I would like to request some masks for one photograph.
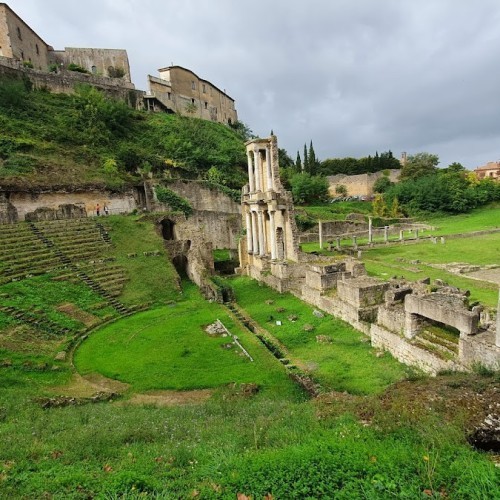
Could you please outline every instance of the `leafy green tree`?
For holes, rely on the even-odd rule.
[[[372,211],[374,215],[379,217],[383,217],[387,215],[387,207],[386,203],[382,194],[376,194],[372,203]]]
[[[406,163],[402,166],[400,178],[401,180],[414,179],[427,176],[436,172],[439,161],[439,157],[437,155],[425,152],[421,152],[407,157]]]
[[[307,173],[297,173],[290,178],[290,183],[294,202],[300,205],[305,204],[317,203],[319,201],[325,201],[328,197],[328,182],[324,177],[318,176],[312,176]]]
[[[389,187],[393,184],[388,177],[384,175],[380,177],[376,180],[374,184],[373,189],[375,193],[382,193],[386,192]]]
[[[230,123],[229,125],[231,129],[235,131],[244,141],[247,141],[256,137],[255,135],[248,125],[241,121],[235,121],[234,123]]]
[[[335,192],[340,196],[346,196],[348,192],[347,188],[346,186],[342,184],[338,184],[335,188]]]
[[[289,156],[286,150],[282,148],[278,148],[278,159],[280,168],[292,169],[293,170],[295,166],[293,159]]]

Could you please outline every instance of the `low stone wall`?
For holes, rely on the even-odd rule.
[[[42,220],[36,218],[37,212],[42,219],[72,218],[71,212],[66,215],[62,207],[67,206],[79,207],[81,216],[89,216],[96,215],[96,207],[99,203],[101,210],[101,215],[105,215],[102,207],[107,206],[111,214],[129,213],[138,207],[138,194],[136,190],[131,189],[122,193],[115,193],[108,191],[90,191],[38,192],[18,192],[0,193],[0,222],[7,223],[13,223],[26,220]],[[48,215],[49,210],[54,212],[54,217]]]
[[[113,98],[122,100],[132,107],[137,108],[142,108],[142,102],[145,91],[136,90],[133,84],[117,78],[108,78],[70,71],[63,70],[58,73],[49,73],[23,67],[19,62],[5,57],[0,57],[0,76],[21,80],[27,78],[32,84],[35,89],[47,89],[52,92],[59,93],[73,94],[77,86],[83,84],[88,84],[97,88]]]
[[[500,347],[495,345],[495,331],[489,330],[473,336],[461,336],[459,342],[459,348],[461,355],[461,360],[467,368],[472,369],[475,365],[479,364],[494,370],[500,370]]]

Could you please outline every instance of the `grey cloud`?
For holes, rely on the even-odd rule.
[[[10,0],[8,4],[47,41],[57,48],[68,46],[124,47],[129,53],[134,81],[139,88],[145,88],[147,75],[172,62],[186,67],[224,89],[235,99],[240,119],[262,136],[272,129],[278,134],[280,143],[293,156],[312,138],[319,158],[344,155],[359,156],[390,149],[395,153],[427,151],[439,154],[442,166],[456,160],[471,168],[500,157],[500,101],[499,97],[500,5],[496,0],[473,2],[450,0],[403,1],[399,0],[311,0],[307,2],[284,0],[258,0],[248,3],[231,0],[89,0],[82,2],[75,0]]]

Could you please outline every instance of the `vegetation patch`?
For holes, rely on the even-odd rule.
[[[325,390],[347,391],[356,394],[369,394],[383,391],[388,385],[404,377],[406,369],[387,354],[380,358],[375,357],[375,352],[364,337],[347,323],[328,315],[321,317],[313,314],[314,309],[290,294],[280,294],[258,282],[245,277],[239,277],[230,280],[238,304],[260,325],[267,330],[287,348],[290,360],[318,381]],[[316,341],[318,335],[327,335],[332,339],[330,344],[321,344]],[[294,321],[287,319],[293,312]]]
[[[131,384],[133,392],[163,389],[173,389],[180,390],[214,388],[233,382],[256,383],[265,387],[284,388],[289,384],[284,371],[250,334],[239,329],[219,304],[206,302],[193,285],[184,285],[184,299],[161,308],[137,314],[106,326],[92,334],[79,348],[75,357],[75,364],[81,374],[97,372],[107,377]],[[203,331],[206,325],[214,322],[218,317],[233,334],[237,335],[255,360],[251,362],[236,345],[233,349],[221,349],[221,345],[228,344],[228,337],[209,336]]]

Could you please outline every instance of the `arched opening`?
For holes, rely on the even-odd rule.
[[[173,264],[176,270],[180,277],[184,279],[188,277],[187,272],[188,260],[186,256],[184,255],[179,255],[175,257],[174,257],[172,261]]]
[[[168,219],[164,219],[161,221],[162,231],[162,235],[164,240],[173,240],[175,239],[174,232],[175,224],[172,220]]]

